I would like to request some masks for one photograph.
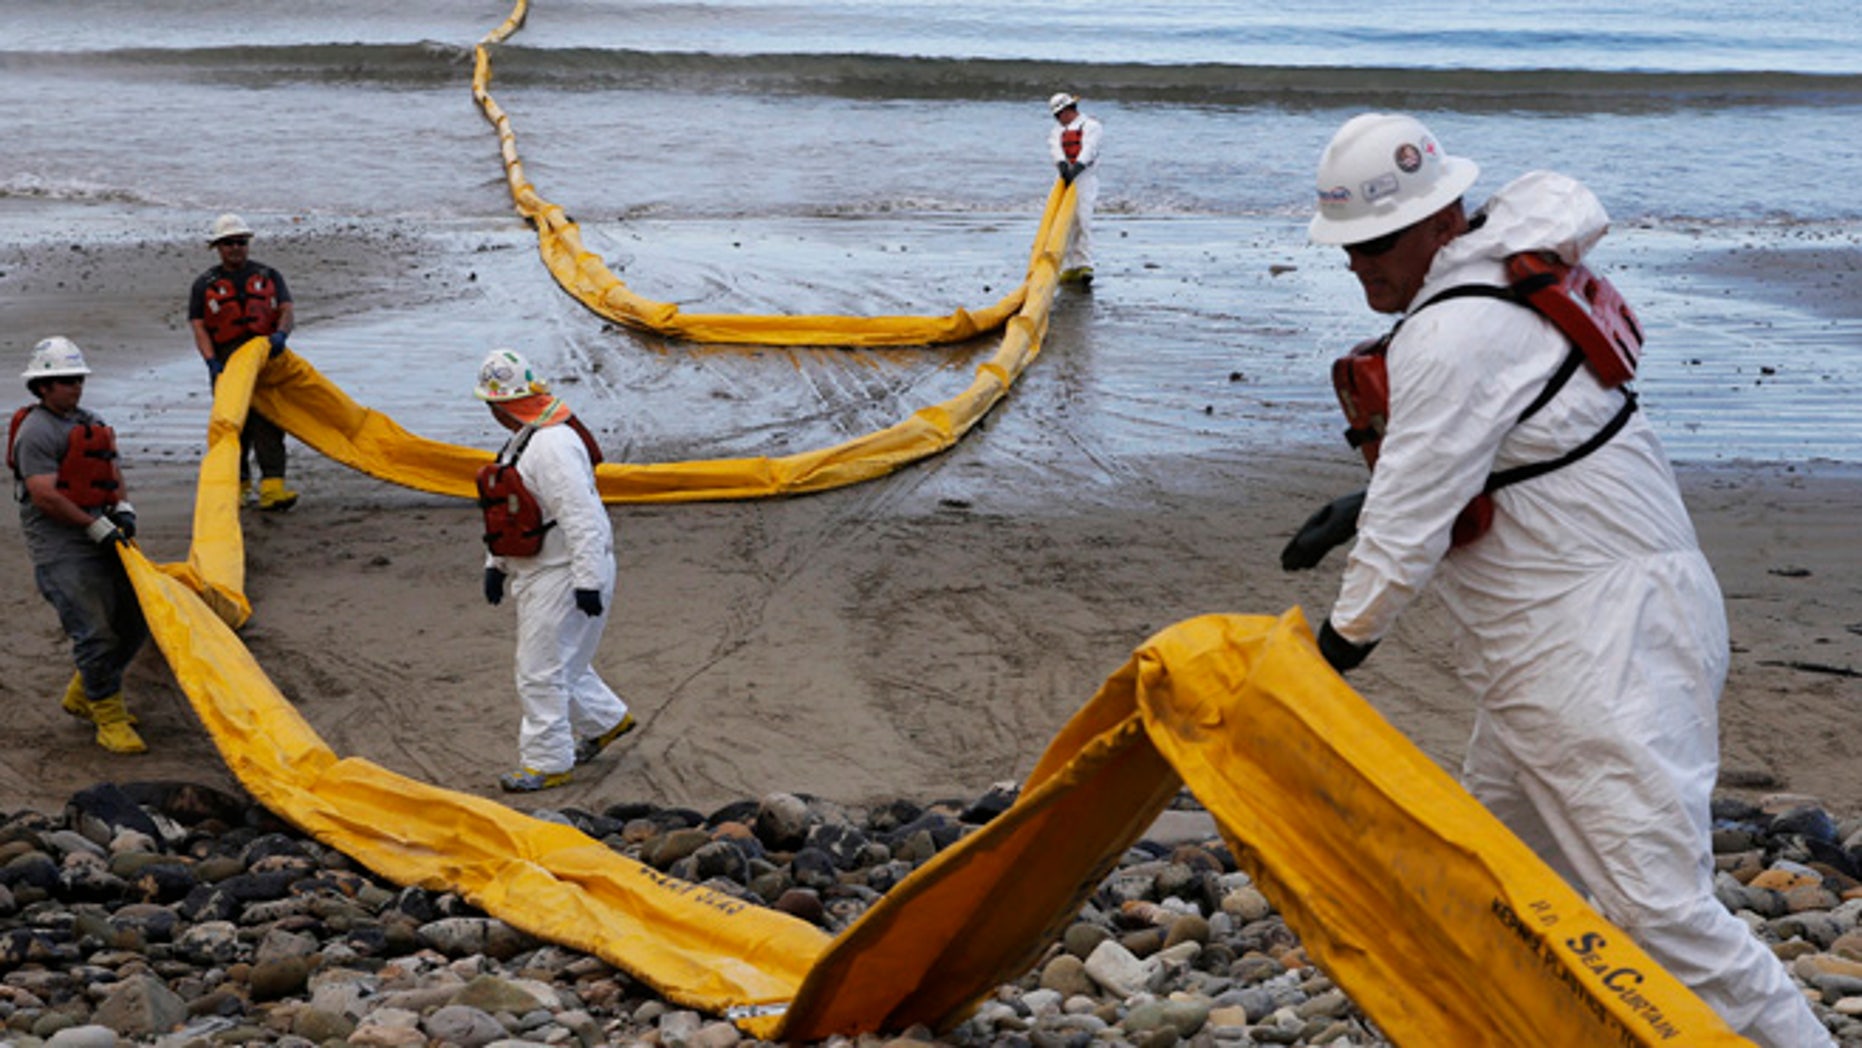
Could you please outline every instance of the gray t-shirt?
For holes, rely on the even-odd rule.
[[[102,419],[80,407],[69,418],[61,418],[42,407],[29,411],[15,435],[15,460],[22,477],[57,473],[68,445],[70,431],[82,424],[104,424]],[[20,483],[20,517],[29,555],[36,565],[77,556],[93,555],[100,548],[88,537],[83,529],[48,517],[32,501]]]

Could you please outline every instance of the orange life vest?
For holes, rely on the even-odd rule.
[[[479,468],[475,479],[485,523],[484,542],[493,555],[511,557],[532,557],[541,551],[545,535],[557,522],[544,520],[540,504],[524,484],[516,464],[536,428],[526,425],[508,444],[497,460]],[[593,436],[578,418],[571,416],[566,422],[582,440],[589,453],[592,464],[600,464],[602,456]]]
[[[1078,161],[1083,145],[1083,125],[1076,124],[1062,130],[1060,137],[1061,148],[1067,160],[1072,161]]]
[[[262,269],[255,269],[240,279],[233,276],[220,275],[206,284],[202,318],[213,343],[220,347],[242,343],[251,338],[275,332],[280,310],[275,282]]]
[[[1550,320],[1574,348],[1537,397],[1522,412],[1515,424],[1523,423],[1548,404],[1581,364],[1589,366],[1606,389],[1618,387],[1633,377],[1644,339],[1641,328],[1626,302],[1610,283],[1582,266],[1568,266],[1549,254],[1523,253],[1508,258],[1509,288],[1473,284],[1450,288],[1411,310],[1408,316],[1437,303],[1460,297],[1493,297],[1526,306]],[[1388,423],[1389,399],[1386,353],[1399,325],[1380,337],[1361,342],[1333,363],[1332,380],[1347,422],[1346,441],[1364,455],[1368,467],[1374,469]],[[1451,532],[1451,549],[1467,545],[1484,535],[1493,525],[1493,491],[1574,463],[1604,445],[1623,427],[1636,409],[1636,395],[1625,388],[1625,405],[1597,434],[1558,459],[1510,468],[1490,475],[1484,487],[1457,516]]]
[[[113,428],[101,423],[81,423],[69,429],[66,450],[60,461],[56,482],[57,489],[80,508],[90,509],[112,505],[122,500],[124,487],[119,465]],[[8,467],[23,485],[24,477],[19,468],[15,451],[16,434],[27,415],[38,405],[27,405],[16,410],[9,424],[6,457]]]

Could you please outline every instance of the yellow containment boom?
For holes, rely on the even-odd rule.
[[[998,403],[1041,350],[1054,297],[1056,265],[1072,230],[1073,190],[1057,183],[1046,204],[1028,281],[1031,291],[1007,324],[996,350],[976,367],[970,386],[948,400],[920,408],[892,426],[830,446],[786,455],[643,464],[606,462],[596,468],[597,484],[606,503],[652,503],[746,499],[816,492],[870,480],[952,447]],[[251,405],[309,446],[332,459],[380,479],[424,491],[466,498],[477,497],[472,477],[478,466],[492,459],[491,453],[418,438],[381,413],[358,404],[290,350],[266,361],[267,341],[257,338],[235,352],[229,372],[241,358],[259,359],[255,388],[242,378],[234,384],[250,390]],[[228,491],[236,494],[236,475],[215,471],[215,478],[232,477]],[[196,521],[196,544],[206,534]]]
[[[228,558],[199,548],[238,533],[236,504],[222,496],[225,447],[237,445],[240,392],[264,374],[308,371],[288,353],[262,362],[261,340],[240,349],[221,377],[197,517],[197,569],[153,567],[133,544],[121,550],[157,644],[231,770],[257,801],[302,830],[398,883],[453,891],[517,928],[604,958],[678,1004],[732,1017],[754,1036],[792,1041],[956,1022],[998,985],[1023,973],[1184,783],[1206,805],[1237,856],[1322,965],[1394,1042],[1405,1045],[1684,1044],[1697,1048],[1744,1044],[1703,1004],[1595,912],[1326,666],[1298,609],[1279,617],[1211,616],[1182,623],[1154,637],[1060,730],[1009,810],[921,866],[836,939],[799,920],[665,876],[572,829],[334,754],[263,672],[215,607],[189,587]],[[383,463],[421,461],[436,445],[378,432],[365,441]],[[284,403],[296,381],[275,383],[259,403]]]
[[[525,174],[508,116],[488,92],[491,75],[490,48],[520,29],[528,13],[528,0],[517,0],[508,18],[475,46],[473,97],[498,134],[507,183],[516,209],[537,231],[541,257],[557,282],[573,297],[600,315],[630,327],[696,342],[785,345],[882,346],[921,345],[962,341],[993,330],[1013,315],[1027,295],[1037,293],[1026,280],[992,305],[970,309],[959,308],[947,316],[876,316],[686,314],[675,304],[649,300],[629,289],[583,241],[579,227],[561,207],[542,198]]]

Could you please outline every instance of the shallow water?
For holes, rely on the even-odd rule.
[[[1641,384],[1647,409],[1677,460],[1862,458],[1846,408],[1860,386],[1857,268],[1862,202],[1834,172],[1862,170],[1862,33],[1849,9],[1815,4],[1756,26],[1692,8],[1684,19],[1594,1],[1560,27],[1523,13],[1466,14],[1442,4],[1399,4],[1403,31],[1340,11],[1264,15],[1244,3],[1079,5],[788,0],[619,4],[539,2],[524,29],[494,52],[493,92],[512,117],[528,175],[637,291],[699,311],[943,313],[992,301],[1019,278],[1048,182],[1042,97],[1063,81],[1108,125],[1097,289],[1059,303],[1045,353],[991,423],[1005,455],[1041,458],[1042,432],[1059,432],[1108,472],[1177,455],[1223,456],[1288,445],[1338,449],[1328,361],[1384,324],[1365,309],[1339,257],[1304,243],[1313,159],[1339,121],[1368,106],[1415,108],[1450,146],[1484,163],[1474,200],[1530,167],[1555,166],[1591,183],[1619,223],[1596,257],[1634,302],[1652,336]],[[513,344],[568,380],[622,458],[647,461],[799,451],[881,427],[962,387],[989,341],[948,350],[705,350],[612,329],[554,288],[510,206],[492,132],[469,97],[469,47],[511,10],[505,3],[295,5],[76,0],[0,11],[0,72],[19,119],[0,158],[0,228],[22,261],[0,278],[0,297],[133,370],[93,385],[157,455],[186,456],[198,447],[205,386],[179,316],[187,280],[210,261],[199,233],[218,210],[239,209],[262,230],[254,255],[284,268],[300,301],[298,349],[360,400],[435,438],[484,444],[497,436],[459,395],[486,347]],[[174,334],[156,342],[82,306],[97,293],[131,299]],[[74,242],[94,254],[139,250],[145,261],[96,276],[45,261]]]

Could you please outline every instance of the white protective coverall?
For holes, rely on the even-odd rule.
[[[536,428],[517,460],[517,473],[539,504],[545,522],[556,522],[545,534],[541,550],[533,557],[502,557],[488,554],[487,565],[507,572],[517,614],[515,681],[522,712],[519,746],[521,766],[547,774],[566,772],[573,768],[575,741],[595,737],[619,723],[629,710],[591,666],[612,607],[615,579],[612,524],[597,491],[589,453],[572,426],[557,424]],[[575,589],[594,589],[601,595],[603,614],[590,617],[576,606],[573,594]]]
[[[1556,327],[1523,306],[1471,296],[1437,303],[1405,320],[1388,349],[1389,422],[1330,623],[1342,638],[1362,645],[1379,639],[1431,579],[1457,625],[1455,668],[1478,697],[1477,715],[1463,770],[1463,785],[1556,870],[1746,1037],[1776,1048],[1835,1044],[1774,956],[1713,894],[1709,807],[1718,767],[1717,705],[1728,664],[1729,642],[1721,595],[1658,439],[1640,411],[1608,444],[1574,464],[1497,491],[1493,529],[1473,544],[1450,552],[1451,523],[1494,470],[1557,458],[1595,434],[1619,411],[1624,393],[1603,388],[1585,367],[1530,421],[1515,423],[1571,349]],[[1505,285],[1505,256],[1525,250],[1551,250],[1574,263],[1606,232],[1608,217],[1591,191],[1565,176],[1535,171],[1504,187],[1485,208],[1486,220],[1439,251],[1412,308],[1457,284]]]
[[[1072,182],[1076,198],[1076,232],[1061,263],[1062,272],[1092,266],[1091,224],[1098,191],[1096,168],[1103,132],[1102,124],[1095,118],[1081,114],[1076,111],[1076,118],[1066,126],[1056,123],[1050,131],[1049,142],[1051,159],[1056,162],[1070,160],[1084,165],[1084,169]],[[1063,144],[1064,133],[1071,130],[1079,130],[1081,139],[1078,156],[1069,158]]]

